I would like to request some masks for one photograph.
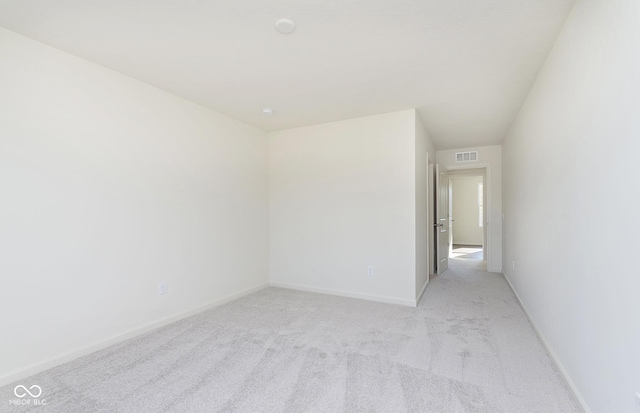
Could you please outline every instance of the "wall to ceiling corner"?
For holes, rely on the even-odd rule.
[[[503,246],[502,235],[502,148],[499,144],[491,146],[474,147],[437,151],[437,163],[446,169],[451,170],[485,168],[487,172],[485,186],[487,209],[487,216],[485,220],[487,227],[487,271],[498,273],[502,272],[502,250]],[[478,161],[464,162],[456,162],[456,152],[478,151]]]
[[[270,133],[270,272],[273,285],[339,294],[407,305],[415,305],[416,293],[416,132],[415,110],[402,111]],[[374,275],[367,275],[370,265]]]
[[[640,280],[636,253],[640,228],[639,201],[640,149],[640,2],[633,0],[578,0],[504,143],[505,272],[545,343],[587,411],[598,413],[635,413],[636,393],[640,393]]]
[[[0,325],[4,334],[0,344],[0,384],[10,382],[202,308],[268,285],[268,146],[266,133],[118,73],[0,28],[0,186],[1,190],[0,215]],[[168,294],[159,296],[159,282],[168,282]]]

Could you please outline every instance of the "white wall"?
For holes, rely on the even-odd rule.
[[[486,168],[486,175],[485,186],[487,215],[485,219],[487,234],[487,270],[493,272],[502,272],[502,157],[502,146],[485,146],[442,151],[437,151],[437,162],[443,167],[450,170]],[[478,160],[473,162],[455,163],[455,153],[464,151],[478,151]]]
[[[640,150],[640,3],[635,0],[578,0],[529,96],[504,143],[505,193],[505,272],[545,341],[592,412],[634,413],[634,392],[640,392],[640,309],[637,249],[640,226],[639,203]]]
[[[397,112],[270,133],[270,271],[272,284],[335,293],[414,306],[416,297],[416,146],[425,149],[424,135],[417,146],[415,110]],[[367,276],[368,265],[374,266],[374,276]]]
[[[153,323],[268,283],[268,147],[265,133],[134,80],[0,28],[0,189],[0,270],[2,285],[0,296],[0,382],[17,378],[21,374],[50,366],[65,355],[77,353]],[[159,281],[168,281],[169,293],[160,297],[158,293]]]
[[[453,243],[467,245],[483,245],[483,228],[479,224],[480,220],[479,195],[479,187],[483,182],[483,176],[451,176],[452,185],[453,211]]]

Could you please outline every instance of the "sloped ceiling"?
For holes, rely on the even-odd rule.
[[[115,70],[262,129],[272,131],[416,107],[438,149],[500,143],[527,94],[575,0],[159,0],[0,0],[0,26]],[[291,18],[298,26],[292,34],[282,35],[273,28],[279,18]],[[265,117],[260,113],[263,107],[273,108],[274,116]]]

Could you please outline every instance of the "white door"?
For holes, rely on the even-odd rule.
[[[449,235],[448,240],[448,245],[449,257],[453,256],[453,231],[454,231],[453,227],[454,223],[453,212],[453,184],[451,179],[447,177],[448,183],[448,191],[447,195],[448,205],[447,203],[448,211],[448,220],[449,224],[448,231]]]
[[[436,253],[437,247],[434,229],[434,224],[437,220],[435,218],[435,164],[429,164],[428,179],[428,210],[429,218],[428,223],[429,235],[429,239],[428,243],[429,247],[429,275],[430,277],[437,273],[436,269],[437,267]]]
[[[435,228],[437,251],[437,274],[441,274],[448,269],[448,263],[450,243],[449,197],[449,179],[446,169],[440,167],[440,165],[436,164],[436,217]]]

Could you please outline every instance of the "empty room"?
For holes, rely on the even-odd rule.
[[[239,412],[640,413],[640,272],[633,251],[640,229],[640,8],[638,0],[296,0],[0,0],[0,412]]]

